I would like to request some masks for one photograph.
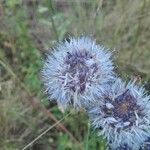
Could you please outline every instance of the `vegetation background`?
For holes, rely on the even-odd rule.
[[[89,128],[88,119],[84,111],[73,113],[66,117],[67,111],[64,115],[59,111],[56,104],[48,101],[43,92],[39,74],[45,54],[49,48],[53,47],[58,40],[62,40],[70,36],[91,35],[96,39],[99,44],[102,44],[108,48],[114,50],[114,61],[116,65],[116,72],[123,78],[127,80],[131,79],[136,79],[139,83],[144,83],[146,89],[150,92],[150,0],[0,0],[0,150],[16,150],[20,149],[37,150],[106,150],[105,140],[101,137],[97,137],[94,131]],[[28,145],[34,139],[38,137],[42,133],[44,134],[34,142]],[[48,133],[43,133],[47,128],[52,128]],[[63,118],[62,122],[58,126],[58,121]]]

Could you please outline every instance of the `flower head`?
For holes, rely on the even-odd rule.
[[[93,126],[97,129],[101,129],[100,133],[98,134],[103,134],[105,138],[107,138],[109,145],[111,149],[115,149],[120,146],[122,145],[126,145],[131,148],[135,150],[138,150],[141,145],[150,135],[150,96],[147,96],[145,91],[143,87],[139,87],[134,84],[134,82],[130,82],[126,84],[119,79],[117,79],[113,82],[113,80],[110,86],[109,85],[107,91],[104,95],[104,96],[99,99],[97,99],[97,102],[90,107],[88,111],[91,122]]]
[[[110,58],[112,54],[106,50],[103,46],[97,45],[94,41],[89,38],[85,37],[81,37],[76,39],[74,38],[70,38],[70,42],[66,41],[64,43],[60,43],[54,48],[52,53],[47,55],[47,59],[45,60],[44,65],[42,71],[42,75],[45,87],[47,92],[51,99],[55,99],[59,105],[60,105],[64,108],[69,105],[73,105],[75,107],[81,107],[83,99],[86,95],[91,97],[99,91],[103,89],[102,85],[106,82],[112,77],[113,71],[113,67],[112,62]]]

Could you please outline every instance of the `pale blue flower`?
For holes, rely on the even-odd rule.
[[[111,59],[111,52],[110,52],[102,46],[96,44],[95,41],[87,37],[81,37],[77,38],[70,38],[70,42],[66,41],[61,43],[58,43],[56,47],[52,51],[51,49],[51,54],[48,54],[46,60],[44,61],[44,65],[42,71],[42,77],[45,87],[46,91],[49,96],[50,101],[53,99],[57,101],[58,105],[65,109],[67,105],[72,105],[76,108],[81,107],[83,101],[86,101],[85,96],[92,97],[98,93],[99,91],[103,91],[103,86],[106,82],[112,78],[113,72],[113,65]]]
[[[98,98],[98,97],[93,100],[94,104],[91,106],[89,106],[88,113],[92,124],[95,129],[99,129],[99,135],[103,135],[107,139],[108,143],[111,148],[111,150],[115,150],[116,149],[122,145],[126,145],[127,143],[127,146],[134,150],[139,150],[139,149],[141,145],[150,135],[150,96],[147,96],[147,95],[143,87],[140,87],[134,84],[134,82],[130,82],[127,84],[123,82],[119,79],[117,79],[109,85],[107,85],[107,93],[105,90],[105,93],[103,97]]]

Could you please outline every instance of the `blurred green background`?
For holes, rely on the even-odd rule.
[[[71,36],[89,35],[94,37],[97,41],[97,43],[102,44],[106,47],[114,50],[114,63],[118,66],[114,69],[124,80],[135,79],[140,83],[144,83],[146,89],[150,92],[150,0],[0,0],[0,150],[13,150],[22,149],[25,147],[48,128],[53,127],[50,131],[46,133],[39,139],[25,149],[32,150],[106,150],[105,140],[101,137],[97,137],[94,131],[88,127],[88,118],[84,111],[74,112],[67,117],[64,116],[69,112],[62,114],[58,109],[56,103],[49,103],[46,97],[43,93],[42,86],[39,75],[42,64],[42,59],[46,56],[44,55],[49,48],[53,47],[58,40],[63,40]],[[62,117],[66,118],[58,125],[54,124],[59,121]]]

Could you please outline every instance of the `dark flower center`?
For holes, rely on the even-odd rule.
[[[136,101],[136,100],[133,95],[132,96],[129,90],[125,91],[124,93],[117,97],[113,103],[114,109],[113,108],[113,113],[116,118],[119,118],[123,120],[124,121],[132,121],[136,119],[135,116],[135,111],[136,111],[138,107]]]
[[[136,121],[138,116],[142,117],[141,109],[137,103],[136,99],[131,93],[129,90],[126,90],[123,94],[119,95],[113,102],[111,99],[106,98],[106,103],[104,107],[103,106],[103,110],[105,113],[105,117],[112,117],[118,121],[118,122],[111,123],[112,127],[115,127],[115,125],[120,125],[125,128],[129,126],[132,126]]]
[[[127,102],[123,102],[119,107],[118,105],[117,112],[121,114],[122,114],[122,115],[127,113],[129,111],[130,107],[130,103],[126,101]]]
[[[68,52],[67,51],[67,55],[65,59],[66,69],[64,72],[64,74],[69,74],[68,78],[69,78],[67,82],[66,87],[67,87],[73,91],[75,92],[77,90],[81,93],[85,91],[87,81],[88,82],[90,82],[90,78],[94,76],[98,69],[98,65],[96,64],[94,60],[94,56],[89,53],[88,51],[84,50],[76,50],[76,51],[72,53]]]
[[[122,94],[116,98],[113,104],[114,107],[113,112],[115,118],[119,118],[122,119],[123,122],[129,121],[131,123],[132,121],[132,123],[136,120],[135,111],[138,110],[138,106],[137,105],[136,100],[131,94],[129,90],[126,91]]]

